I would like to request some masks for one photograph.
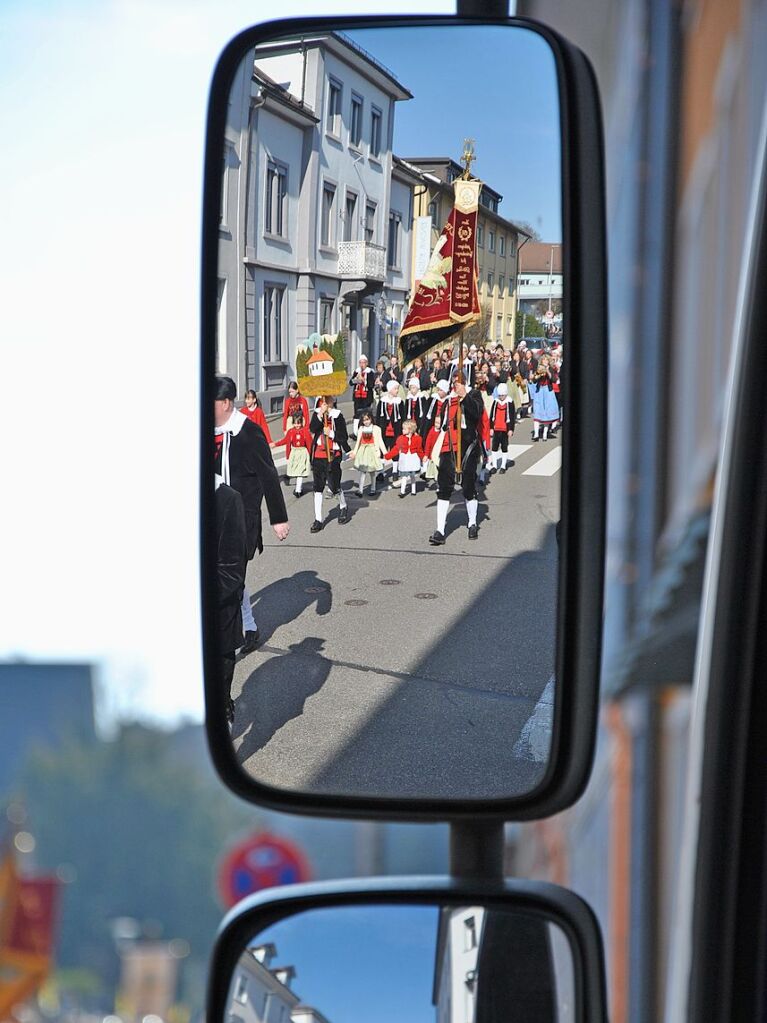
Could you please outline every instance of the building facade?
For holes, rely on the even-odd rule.
[[[479,280],[480,302],[486,324],[486,339],[511,347],[514,338],[517,296],[518,250],[529,235],[521,228],[498,213],[503,196],[487,184],[482,185],[477,223],[477,261]],[[464,168],[449,157],[407,157],[403,164],[420,172],[419,186],[414,191],[414,246],[412,287],[425,265],[452,208],[454,199],[452,182],[463,174]]]
[[[690,724],[691,693],[713,485],[717,472],[727,380],[745,369],[731,364],[738,287],[743,277],[748,205],[755,179],[755,159],[767,97],[767,6],[760,0],[693,0],[675,5],[658,0],[591,0],[563,5],[547,0],[522,0],[517,13],[545,21],[585,51],[594,68],[603,102],[606,150],[610,328],[608,464],[609,492],[601,721],[595,764],[587,792],[569,812],[524,828],[514,846],[514,870],[534,877],[555,877],[589,899],[601,923],[606,947],[611,1020],[621,1023],[666,1019],[669,958],[678,876]]]
[[[326,1017],[315,1008],[302,1004],[299,996],[290,988],[296,972],[292,966],[272,966],[278,952],[274,944],[267,943],[246,949],[241,955],[231,981],[226,1023],[329,1023]]]
[[[295,368],[295,349],[312,334],[344,332],[350,364],[364,351],[372,360],[384,346],[386,326],[401,318],[410,278],[411,193],[402,171],[393,174],[392,145],[396,104],[412,96],[382,64],[341,34],[327,33],[260,46],[243,64],[233,86],[227,127],[220,235],[218,370],[234,376],[240,396],[250,386],[262,394],[267,413],[278,409]]]
[[[533,316],[547,326],[561,326],[562,314],[563,275],[562,270],[562,244],[530,240],[520,246],[519,255],[518,288],[518,315]]]

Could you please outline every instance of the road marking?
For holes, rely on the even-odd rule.
[[[554,475],[561,468],[562,454],[561,447],[557,447],[550,451],[521,474],[545,477],[549,477]]]
[[[509,444],[508,449],[508,457],[515,461],[523,454],[531,448],[532,444]]]
[[[516,758],[545,764],[550,754],[555,693],[555,679],[553,675],[543,690],[534,711],[525,724],[518,739],[514,745],[512,752]]]

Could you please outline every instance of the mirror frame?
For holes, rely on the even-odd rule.
[[[603,138],[600,103],[593,70],[582,52],[549,28],[526,18],[464,18],[453,16],[342,16],[289,19],[258,24],[235,37],[222,52],[212,78],[207,118],[202,221],[200,482],[200,554],[202,633],[207,735],[212,761],[224,784],[244,799],[276,810],[319,816],[426,821],[493,819],[521,821],[549,816],[575,803],[587,784],[593,762],[599,701],[606,511],[607,275]],[[521,796],[487,799],[410,798],[333,795],[278,789],[255,780],[239,765],[228,727],[218,679],[215,513],[213,481],[213,431],[220,168],[230,84],[246,50],[287,35],[324,31],[406,27],[456,27],[473,25],[520,27],[537,34],[549,45],[555,62],[560,108],[563,271],[563,313],[568,335],[577,339],[578,359],[564,359],[564,382],[567,394],[586,394],[586,383],[596,399],[568,405],[567,428],[562,438],[561,522],[556,641],[556,694],[550,756],[539,785]]]
[[[210,963],[205,1017],[208,1023],[224,1023],[230,981],[242,951],[255,935],[278,922],[304,911],[362,905],[435,905],[456,906],[477,905],[505,911],[533,914],[559,926],[567,938],[572,955],[576,1010],[575,1019],[580,1023],[606,1023],[606,981],[603,946],[598,922],[588,904],[569,890],[547,882],[514,880],[496,882],[438,877],[406,877],[402,878],[374,878],[361,881],[337,881],[273,888],[244,899],[227,914],[220,926]]]

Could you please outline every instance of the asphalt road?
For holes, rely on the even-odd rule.
[[[250,564],[247,579],[263,643],[237,665],[232,690],[236,706],[233,738],[240,762],[253,777],[274,787],[333,794],[419,798],[494,798],[530,791],[545,771],[552,722],[557,552],[554,529],[559,517],[560,441],[532,444],[528,423],[518,424],[514,440],[515,467],[492,477],[479,503],[479,539],[468,540],[465,507],[458,489],[450,506],[445,547],[431,548],[427,538],[436,527],[436,492],[423,489],[401,501],[396,489],[358,498],[352,464],[347,461],[342,480],[352,518],[339,525],[337,500],[325,499],[326,526],[318,535],[308,531],[314,517],[311,482],[299,500],[286,488],[291,534],[282,545],[267,526],[264,553]]]

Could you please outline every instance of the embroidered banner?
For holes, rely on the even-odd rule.
[[[405,364],[454,335],[467,324],[478,319],[480,314],[476,261],[476,231],[481,181],[460,179],[454,182],[454,205],[432,253],[429,263],[417,286],[400,335],[401,362]]]

